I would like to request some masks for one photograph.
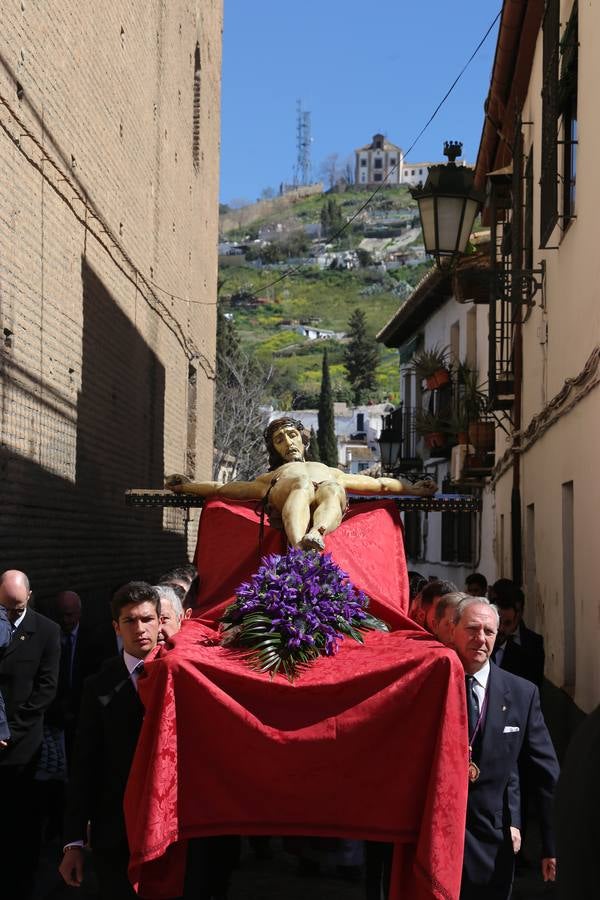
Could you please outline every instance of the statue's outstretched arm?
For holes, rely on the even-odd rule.
[[[350,493],[367,494],[405,494],[419,496],[431,496],[438,490],[437,484],[432,480],[426,480],[418,481],[413,484],[398,479],[387,477],[375,478],[363,475],[342,474],[340,480],[344,488]]]
[[[259,479],[252,482],[233,481],[226,483],[212,481],[208,482],[193,482],[185,476],[177,475],[171,475],[165,481],[165,486],[174,492],[184,494],[191,494],[207,498],[219,496],[229,499],[250,500],[264,498],[268,486]]]

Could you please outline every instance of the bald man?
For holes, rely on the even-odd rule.
[[[28,577],[19,570],[10,570],[0,574],[0,605],[6,610],[12,633],[10,642],[0,659],[0,689],[5,699],[10,737],[5,746],[0,746],[0,794],[5,815],[0,815],[0,869],[2,873],[1,891],[3,897],[26,900],[31,894],[33,878],[40,846],[40,824],[33,787],[43,732],[43,718],[56,693],[60,653],[60,635],[58,625],[29,608],[31,593]]]

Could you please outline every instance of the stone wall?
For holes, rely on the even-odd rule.
[[[180,510],[132,511],[122,501],[125,488],[161,486],[164,471],[187,471],[199,478],[210,477],[212,453],[212,413],[214,368],[222,0],[105,0],[101,3],[65,0],[44,4],[4,0],[0,52],[0,568],[17,567],[28,572],[39,597],[67,587],[104,599],[115,585],[132,577],[155,577],[161,569],[185,561],[196,534]]]

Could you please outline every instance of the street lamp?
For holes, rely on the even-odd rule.
[[[444,142],[444,154],[448,159],[448,163],[431,166],[424,188],[411,189],[412,196],[418,203],[426,252],[436,258],[438,266],[451,266],[465,252],[475,218],[484,199],[484,192],[475,189],[473,170],[465,166],[457,166],[455,160],[462,152],[462,143],[453,141]]]
[[[397,431],[392,427],[392,417],[388,415],[384,421],[384,427],[381,432],[378,441],[380,448],[380,453],[382,472],[391,472],[399,456],[401,447],[401,438]]]

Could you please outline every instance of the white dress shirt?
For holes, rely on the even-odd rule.
[[[23,621],[25,617],[27,612],[27,608],[25,608],[15,621],[11,623],[12,625],[12,634],[14,634],[20,625]]]
[[[140,672],[143,667],[143,659],[133,656],[124,650],[123,653],[123,661],[129,673],[134,686],[137,692],[137,682]]]
[[[473,690],[477,698],[480,712],[485,698],[490,671],[490,663],[488,660],[485,665],[477,672],[473,674],[474,679],[473,686]]]

